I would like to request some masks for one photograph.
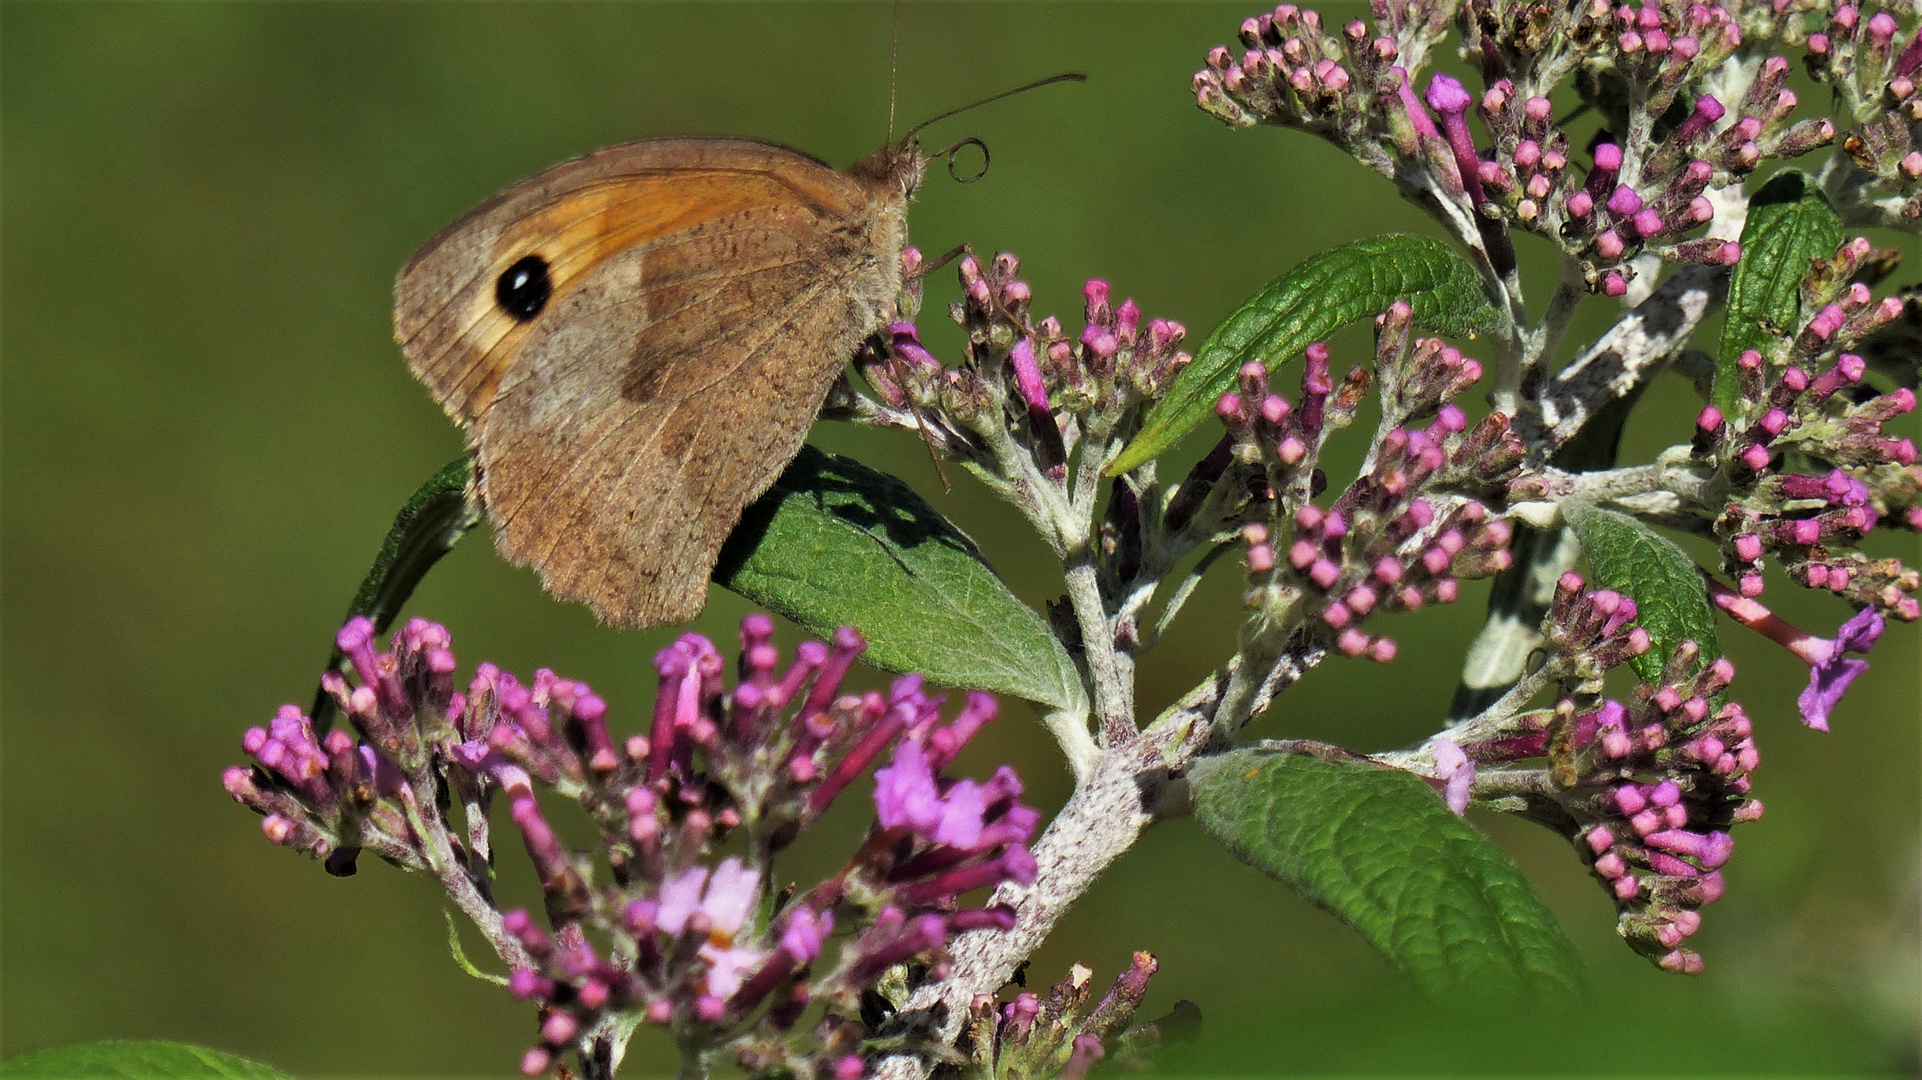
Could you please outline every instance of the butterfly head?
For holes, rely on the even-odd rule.
[[[918,138],[910,136],[900,142],[885,147],[868,157],[854,163],[850,168],[850,173],[905,199],[913,199],[921,185],[925,174],[927,159],[921,150]]]

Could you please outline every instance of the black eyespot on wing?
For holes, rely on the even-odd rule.
[[[552,294],[552,285],[546,260],[538,254],[530,254],[517,261],[501,274],[496,283],[495,294],[498,305],[517,321],[524,322],[531,320],[543,310]]]

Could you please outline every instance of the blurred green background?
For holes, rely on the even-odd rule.
[[[397,505],[461,447],[458,434],[405,372],[389,334],[390,279],[416,245],[496,188],[584,149],[650,135],[725,132],[779,140],[842,164],[879,146],[886,132],[891,14],[885,5],[7,4],[3,7],[3,201],[4,602],[0,1056],[85,1038],[158,1037],[204,1041],[304,1075],[509,1074],[534,1030],[528,1010],[450,963],[436,891],[373,860],[345,881],[267,843],[218,785],[245,728],[309,694],[333,628]],[[1169,1065],[1209,1072],[1914,1072],[1918,1023],[1918,635],[1894,629],[1825,737],[1794,723],[1791,704],[1806,669],[1751,636],[1729,634],[1740,694],[1758,720],[1766,819],[1740,830],[1727,893],[1697,938],[1710,970],[1693,981],[1659,973],[1615,939],[1610,905],[1562,841],[1523,823],[1480,817],[1564,918],[1604,990],[1596,1014],[1570,1026],[1516,1013],[1478,1037],[1422,1013],[1382,962],[1346,929],[1219,851],[1188,821],[1159,826],[1101,882],[1036,958],[1032,977],[1045,985],[1081,959],[1106,982],[1136,948],[1160,955],[1147,1016],[1184,997],[1201,1003],[1207,1034]],[[941,124],[929,144],[975,134],[994,147],[993,172],[966,188],[935,172],[912,216],[913,239],[930,253],[961,243],[1022,254],[1039,309],[1079,318],[1079,282],[1095,274],[1199,336],[1254,289],[1310,252],[1388,229],[1432,231],[1384,182],[1306,135],[1225,129],[1193,108],[1187,81],[1208,46],[1233,39],[1244,5],[906,6],[900,19],[899,125],[1042,74],[1085,69],[1086,87],[1054,87]],[[474,540],[430,576],[411,609],[448,623],[465,666],[486,658],[523,673],[543,664],[591,681],[632,725],[652,700],[651,656],[673,633],[610,633]],[[1463,604],[1385,625],[1404,645],[1392,669],[1332,661],[1289,694],[1255,734],[1328,738],[1365,751],[1404,744],[1433,730],[1483,595],[1467,589]],[[975,535],[1017,592],[1039,604],[1056,587],[1040,544],[968,479],[944,495],[913,438],[822,426],[816,443],[900,472]],[[1143,707],[1159,710],[1227,653],[1237,604],[1235,576],[1226,566],[1144,670]],[[1028,712],[1014,703],[970,752],[974,766],[1014,761],[1048,809],[1067,796],[1065,774]],[[1693,411],[1684,384],[1670,380],[1630,433],[1631,458],[1678,439]],[[947,273],[933,280],[923,329],[951,357],[958,337],[939,315],[956,289]],[[1813,628],[1832,629],[1844,608],[1777,588],[1784,614]],[[855,806],[800,863],[824,868],[860,824]],[[745,604],[718,591],[699,627],[725,639]],[[638,1043],[636,1073],[668,1070],[660,1044]],[[1365,362],[1366,337],[1339,338],[1338,360]],[[1583,327],[1607,325],[1600,300]]]

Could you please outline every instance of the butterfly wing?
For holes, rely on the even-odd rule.
[[[884,321],[899,285],[902,207],[810,157],[770,145],[734,140],[673,139],[629,144],[563,164],[507,190],[440,234],[403,270],[397,285],[396,330],[411,368],[467,431],[480,461],[481,492],[506,557],[535,566],[554,595],[588,602],[605,622],[653,626],[692,617],[704,604],[708,574],[742,509],[771,483],[799,448],[821,399],[862,338]],[[551,294],[536,314],[518,319],[495,296],[501,274],[531,254],[545,261]]]

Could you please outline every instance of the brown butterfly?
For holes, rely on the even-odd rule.
[[[819,404],[863,338],[892,320],[901,286],[907,203],[922,181],[925,159],[911,137],[841,171],[785,147],[742,139],[665,138],[617,146],[562,163],[509,188],[441,231],[401,270],[396,285],[395,330],[409,367],[466,432],[499,548],[514,563],[535,565],[552,594],[588,603],[602,620],[619,625],[657,625],[690,619],[704,604],[708,574],[739,515],[798,451]]]
[[[738,138],[665,138],[625,144],[570,160],[514,185],[444,229],[405,265],[396,283],[395,330],[409,367],[465,431],[476,459],[478,489],[506,558],[536,567],[552,594],[586,602],[609,624],[650,626],[687,620],[700,611],[719,550],[746,505],[767,488],[798,451],[821,402],[863,339],[893,320],[902,283],[907,208],[928,162],[913,136],[929,123],[1036,86],[1084,76],[1069,74],[1036,81],[937,116],[844,172],[787,147]]]

